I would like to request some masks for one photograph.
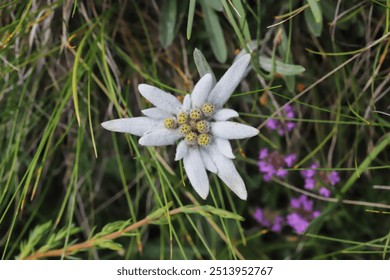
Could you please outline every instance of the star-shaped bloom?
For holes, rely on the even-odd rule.
[[[195,86],[191,94],[184,95],[183,104],[174,96],[155,87],[145,84],[140,84],[138,88],[142,96],[155,106],[141,112],[146,116],[112,120],[101,123],[104,128],[112,131],[128,133],[140,136],[139,144],[145,146],[159,146],[172,145],[179,141],[177,146],[175,160],[183,160],[184,168],[190,182],[198,194],[204,199],[209,195],[209,182],[206,170],[216,174],[237,196],[244,200],[248,197],[244,182],[233,164],[234,155],[229,140],[248,138],[257,135],[259,131],[253,127],[228,120],[234,117],[238,117],[238,113],[232,109],[222,108],[240,82],[250,62],[250,55],[244,55],[231,66],[219,81],[215,83],[215,77],[200,51],[196,50],[194,54],[198,69],[202,77]]]

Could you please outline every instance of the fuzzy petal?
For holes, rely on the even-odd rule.
[[[188,177],[188,178],[196,192],[200,195],[201,198],[206,199],[208,195],[209,191],[209,182],[205,167],[199,149],[195,148],[191,148],[188,153],[183,160],[184,168]]]
[[[208,73],[203,76],[198,82],[195,86],[191,94],[192,106],[194,108],[199,108],[205,103],[213,85],[212,79],[212,75]]]
[[[245,54],[239,59],[231,66],[217,83],[210,93],[208,98],[208,102],[213,103],[216,107],[221,108],[231,96],[233,92],[241,81],[250,62],[251,57],[250,54]]]
[[[216,137],[215,139],[215,143],[221,153],[228,158],[233,159],[235,158],[235,155],[233,153],[232,148],[230,144],[229,140],[224,139],[222,138]]]
[[[116,132],[120,132],[132,134],[137,136],[141,136],[147,132],[156,129],[161,128],[163,124],[162,124],[161,120],[158,120],[147,117],[137,117],[133,118],[128,118],[116,119],[108,121],[101,123],[101,124],[105,129]]]
[[[142,110],[142,113],[148,117],[156,119],[163,119],[173,117],[173,115],[172,114],[158,108],[155,107],[151,108]]]
[[[206,169],[211,172],[213,173],[217,173],[217,168],[214,163],[209,154],[203,149],[199,149],[200,151],[201,156]]]
[[[191,96],[192,95],[188,94],[184,96],[183,105],[183,110],[188,111],[191,109]]]
[[[217,147],[213,146],[210,146],[209,151],[212,158],[218,170],[217,174],[222,181],[237,195],[240,199],[245,200],[247,199],[247,192],[245,187],[245,183],[237,171],[231,159],[229,159],[220,153]]]
[[[177,130],[179,129],[173,129],[161,128],[149,132],[144,134],[139,140],[139,144],[145,146],[160,146],[171,145],[175,144],[176,141],[182,137],[181,133]]]
[[[211,130],[212,134],[218,137],[226,139],[242,139],[252,137],[258,134],[259,132],[257,129],[247,125],[239,123],[227,121],[221,121],[219,122],[215,122],[211,123]]]
[[[153,86],[152,86],[145,84],[140,84],[138,87],[139,91],[143,97],[147,99],[149,101],[155,106],[165,111],[175,114],[182,108],[182,105],[177,98],[172,95]]]
[[[176,151],[176,155],[174,160],[176,161],[180,160],[186,156],[188,152],[189,151],[188,146],[185,142],[186,141],[181,141],[177,146]]]
[[[225,121],[232,118],[240,116],[239,115],[235,110],[229,109],[220,109],[213,115],[213,119],[217,121]]]

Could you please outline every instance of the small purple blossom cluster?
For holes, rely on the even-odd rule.
[[[286,167],[291,168],[296,160],[296,154],[290,154],[286,156],[281,155],[276,151],[271,152],[266,148],[262,148],[259,154],[258,168],[263,175],[263,179],[267,182],[271,181],[272,177],[276,176],[280,178],[285,178],[289,172],[284,168]]]
[[[291,121],[282,121],[271,118],[267,120],[266,127],[271,130],[277,130],[279,135],[281,136],[285,135],[286,131],[290,133],[294,128],[295,127],[295,123]],[[292,106],[290,105],[286,105],[283,110],[283,114],[286,118],[291,119],[295,117],[295,114]]]
[[[339,174],[335,171],[328,172],[320,170],[315,170],[319,167],[317,163],[313,163],[309,169],[303,170],[302,169],[301,174],[304,179],[304,188],[308,190],[316,190],[321,195],[327,197],[331,196],[331,188],[335,186],[340,180]]]
[[[281,215],[274,211],[267,209],[256,208],[253,213],[253,217],[259,225],[274,232],[280,232],[284,226],[290,226],[296,234],[304,234],[311,221],[320,215],[320,211],[314,207],[314,201],[310,199],[305,195],[298,196],[290,199],[289,213],[285,215]],[[267,147],[260,150],[257,164],[264,181],[269,182],[274,178],[285,179],[288,174],[288,168],[292,168],[298,158],[295,153],[284,155],[276,151],[270,151]],[[315,163],[308,168],[304,170],[300,173],[304,180],[304,188],[311,191],[314,191],[325,197],[331,196],[332,189],[341,179],[336,171],[329,172],[318,169],[319,165]],[[290,132],[295,128],[295,123],[290,121],[281,121],[273,119],[268,119],[266,124],[267,128],[273,131],[277,129],[279,136],[285,136],[286,132]],[[295,117],[294,109],[289,105],[284,107],[283,114],[286,118],[291,119]]]
[[[253,214],[253,218],[262,226],[271,230],[272,231],[276,232],[280,232],[285,222],[285,219],[281,216],[267,209],[256,208]]]
[[[291,213],[284,217],[268,209],[256,208],[253,214],[253,218],[257,221],[259,225],[272,231],[277,233],[281,232],[284,225],[288,225],[298,234],[303,234],[311,221],[320,215],[320,211],[314,209],[314,201],[309,199],[306,195],[301,195],[300,197],[291,199],[290,202]]]
[[[297,198],[292,198],[290,201],[290,205],[292,212],[287,215],[287,224],[298,234],[304,233],[307,228],[309,224],[312,220],[320,215],[320,211],[314,209],[314,201],[309,199],[306,195],[302,195]]]

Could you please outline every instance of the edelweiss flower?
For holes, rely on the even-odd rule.
[[[209,182],[206,170],[217,174],[226,185],[241,199],[246,200],[247,192],[243,180],[237,171],[232,161],[235,158],[229,140],[252,137],[258,134],[258,130],[250,126],[229,121],[232,117],[238,117],[238,113],[231,109],[222,108],[240,82],[250,62],[250,55],[244,55],[231,66],[219,81],[215,84],[215,78],[203,56],[197,49],[195,56],[199,72],[202,76],[194,88],[191,94],[186,94],[182,105],[176,97],[157,88],[146,84],[139,85],[138,89],[142,96],[152,103],[155,107],[143,110],[144,117],[126,118],[113,120],[102,123],[103,128],[113,131],[128,133],[140,136],[139,144],[145,146],[157,146],[172,145],[182,138],[177,147],[175,161],[183,159],[184,168],[191,183],[198,194],[204,199],[209,195]]]

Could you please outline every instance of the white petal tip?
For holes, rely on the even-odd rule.
[[[245,63],[249,63],[251,59],[251,55],[248,53],[244,54],[241,58],[238,59],[244,61]]]
[[[206,200],[208,196],[208,193],[204,194],[200,194],[198,193],[200,197],[204,200]]]
[[[139,84],[138,86],[138,90],[141,92],[146,88],[150,86],[147,84]]]
[[[248,137],[253,137],[259,134],[261,132],[257,129],[252,127],[253,129],[252,135]]]
[[[106,121],[102,123],[101,124],[102,127],[107,130],[117,132],[119,130],[118,125],[121,121],[119,120],[109,120],[111,121]]]
[[[226,139],[243,139],[252,137],[258,135],[259,131],[259,130],[251,126],[239,123],[227,121],[218,121],[211,124],[211,130],[214,135],[221,138]]]
[[[247,199],[247,193],[243,194],[239,194],[241,195],[237,194],[237,195],[240,199],[246,201]]]
[[[140,144],[138,145],[145,146],[146,146],[142,138],[143,137],[141,137],[138,142]]]
[[[243,182],[240,184],[228,186],[240,199],[246,201],[248,196],[248,194],[245,186]]]
[[[101,126],[104,128],[109,130],[109,122],[107,121],[102,123],[101,122]]]
[[[248,138],[253,137],[259,134],[260,131],[256,128],[252,127],[248,125],[244,125],[246,126],[246,131],[243,131],[243,134],[244,138]]]

